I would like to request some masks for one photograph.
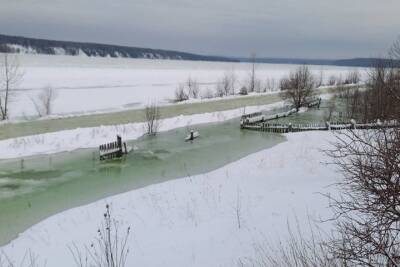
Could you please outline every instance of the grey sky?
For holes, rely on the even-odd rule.
[[[0,33],[61,40],[85,41],[145,47],[171,49],[206,54],[234,56],[247,56],[252,52],[256,52],[258,56],[279,57],[340,58],[363,56],[381,56],[400,33],[400,0],[179,0],[0,0]]]

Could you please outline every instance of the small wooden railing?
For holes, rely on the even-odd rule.
[[[396,128],[400,127],[400,123],[396,121],[375,122],[358,124],[354,120],[349,122],[334,122],[318,123],[296,124],[290,124],[292,123],[284,124],[273,124],[264,122],[256,124],[247,124],[241,125],[242,129],[254,130],[258,131],[276,133],[288,133],[292,132],[313,131],[343,130],[348,129],[367,129],[390,128]]]

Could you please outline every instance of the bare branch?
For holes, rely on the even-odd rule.
[[[301,66],[294,72],[290,73],[288,77],[284,78],[280,81],[281,97],[285,100],[289,102],[298,110],[308,102],[314,93],[314,89],[315,85],[314,78],[307,66]]]
[[[52,114],[53,106],[54,102],[57,97],[57,91],[52,88],[52,87],[48,86],[44,88],[43,88],[41,92],[37,97],[37,99],[31,98],[31,100],[39,117],[48,116]]]
[[[6,120],[9,116],[9,103],[16,85],[17,86],[23,78],[24,74],[20,67],[17,59],[15,56],[11,56],[6,52],[2,57],[0,65],[0,110],[1,120]]]
[[[156,135],[160,126],[160,118],[161,116],[160,109],[156,103],[152,103],[152,104],[146,106],[144,111],[145,125],[147,134],[152,135]]]

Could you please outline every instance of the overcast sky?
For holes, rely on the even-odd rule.
[[[210,55],[247,56],[253,51],[260,57],[337,58],[381,56],[400,33],[400,0],[0,0],[0,32],[5,34],[63,40],[96,42],[122,45],[179,50]]]

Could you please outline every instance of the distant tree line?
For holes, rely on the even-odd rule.
[[[157,49],[153,49],[132,47],[112,45],[89,43],[58,41],[39,39],[1,35],[0,36],[0,52],[13,52],[17,53],[22,51],[17,47],[13,47],[12,45],[22,46],[24,48],[30,48],[39,54],[47,54],[52,55],[57,54],[59,48],[63,49],[67,55],[77,55],[82,52],[87,56],[110,57],[143,58],[175,59],[180,60],[209,61],[222,61],[233,62],[238,61],[233,59],[223,57],[198,55],[189,53],[174,51]]]

